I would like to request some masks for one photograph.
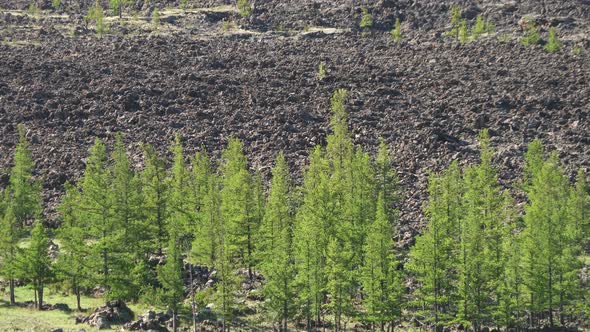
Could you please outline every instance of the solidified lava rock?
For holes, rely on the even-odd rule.
[[[314,145],[324,143],[329,129],[329,98],[336,88],[350,89],[347,105],[354,141],[374,151],[379,137],[384,137],[391,146],[402,188],[402,234],[415,232],[422,222],[421,206],[426,198],[427,170],[440,170],[456,158],[468,163],[478,159],[476,138],[480,128],[490,128],[501,180],[507,185],[519,177],[525,145],[535,138],[541,138],[550,149],[557,149],[571,175],[577,167],[590,168],[590,64],[585,56],[576,56],[566,50],[552,55],[538,47],[526,48],[513,39],[502,43],[491,37],[461,46],[442,37],[448,21],[447,9],[451,2],[429,1],[369,1],[377,23],[375,30],[365,38],[355,30],[359,1],[275,1],[257,1],[254,16],[239,23],[258,32],[235,38],[215,32],[222,23],[203,14],[178,19],[174,24],[195,23],[190,33],[173,33],[163,36],[144,34],[126,38],[114,33],[100,40],[87,33],[73,38],[54,28],[45,28],[40,36],[15,28],[14,36],[42,40],[17,47],[0,43],[0,186],[5,186],[18,123],[26,124],[38,171],[44,182],[48,218],[55,219],[55,207],[66,180],[75,181],[82,173],[87,150],[96,136],[112,144],[116,132],[124,133],[135,165],[142,167],[140,142],[151,143],[165,154],[176,131],[182,135],[188,155],[203,147],[217,157],[231,135],[244,140],[252,168],[262,168],[266,175],[278,150],[284,150],[294,172],[300,175],[305,166],[307,154]],[[575,33],[590,18],[588,6],[578,1],[496,1],[477,8],[475,1],[458,1],[465,9],[488,14],[497,19],[498,29],[518,31],[517,21],[530,12],[549,17],[571,17],[557,25],[560,31]],[[320,25],[353,29],[349,32],[320,34],[317,38],[263,33],[277,25],[288,27]],[[404,14],[406,40],[400,44],[392,43],[387,31],[391,19]],[[40,22],[49,26],[57,24],[52,18],[6,18],[16,28]],[[319,62],[325,62],[327,77],[321,81],[316,80]],[[222,5],[225,1],[204,1],[202,5]]]

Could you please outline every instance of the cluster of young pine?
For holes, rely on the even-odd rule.
[[[435,326],[461,324],[479,331],[483,326],[536,327],[548,320],[551,325],[582,318],[587,309],[587,293],[581,286],[583,246],[588,240],[590,200],[583,172],[573,187],[560,167],[556,153],[545,159],[541,142],[532,142],[527,153],[524,180],[518,186],[529,199],[522,215],[508,192],[500,189],[486,130],[480,136],[481,162],[462,172],[455,161],[446,172],[430,176],[429,198],[425,213],[429,223],[402,266],[396,241],[399,215],[395,208],[398,193],[396,175],[386,143],[381,142],[375,158],[351,142],[345,106],[348,91],[338,90],[333,94],[331,129],[326,146],[318,146],[311,151],[301,187],[294,187],[285,155],[278,153],[267,191],[260,174],[250,172],[242,141],[231,139],[216,168],[202,148],[187,164],[179,136],[172,146],[173,160],[171,166],[150,145],[144,145],[144,166],[140,171],[132,168],[122,137],[118,135],[109,158],[105,144],[97,139],[89,152],[83,177],[75,184],[68,184],[60,206],[61,224],[50,236],[41,221],[41,185],[33,179],[33,165],[22,125],[9,185],[3,192],[0,208],[1,275],[10,282],[11,300],[14,304],[15,279],[32,284],[40,307],[43,301],[43,290],[50,282],[76,293],[79,309],[81,294],[100,285],[110,299],[150,301],[177,313],[191,297],[199,296],[215,302],[215,312],[224,330],[229,330],[240,307],[241,283],[260,272],[264,278],[262,291],[264,310],[270,320],[287,330],[289,322],[301,322],[310,330],[329,323],[336,331],[345,330],[349,321],[364,321],[368,328],[392,329],[402,319],[402,309],[421,316],[425,323]],[[184,260],[216,271],[213,288],[197,294],[187,286]],[[46,250],[53,235],[60,246],[56,260],[50,259]],[[27,246],[21,246],[32,221],[36,221]],[[153,257],[166,257],[164,265],[153,264]],[[410,279],[414,287],[411,293],[404,284]]]
[[[547,159],[542,144],[538,139],[530,144],[526,155],[523,180],[514,185],[514,190],[528,197],[522,212],[508,191],[501,189],[497,173],[492,164],[493,151],[490,147],[487,132],[483,131],[480,137],[481,162],[462,172],[456,161],[442,174],[430,176],[429,202],[425,212],[430,222],[412,249],[406,270],[419,286],[414,295],[412,307],[421,312],[425,320],[437,326],[462,325],[479,331],[485,326],[500,326],[520,329],[525,328],[534,329],[583,321],[588,311],[588,288],[583,282],[580,274],[584,265],[585,247],[589,242],[590,210],[590,192],[585,175],[580,169],[574,186],[565,174],[554,151]]]

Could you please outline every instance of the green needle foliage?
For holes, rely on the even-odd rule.
[[[364,301],[367,312],[367,321],[378,324],[383,332],[386,323],[390,323],[392,328],[395,321],[400,317],[402,305],[401,301],[402,289],[402,279],[400,274],[397,269],[398,263],[395,257],[393,236],[393,230],[390,221],[391,217],[387,214],[388,208],[383,193],[380,193],[377,204],[375,220],[368,230],[367,242],[364,249],[365,256],[363,269],[362,284],[366,297]]]
[[[418,281],[419,287],[415,293],[416,301],[413,305],[419,308],[424,308],[420,312],[435,326],[448,324],[453,318],[453,314],[457,312],[456,303],[459,296],[457,286],[459,277],[456,273],[456,268],[461,261],[461,252],[457,243],[460,238],[463,213],[463,205],[462,198],[464,190],[464,184],[458,164],[454,161],[442,175],[431,175],[429,181],[429,199],[425,212],[429,224],[423,234],[416,239],[416,243],[410,251],[410,261],[407,269]]]
[[[9,290],[10,304],[12,305],[16,304],[14,292],[15,284],[19,269],[18,268],[17,259],[20,249],[18,246],[19,241],[22,234],[22,229],[17,226],[17,220],[13,211],[13,208],[9,205],[4,214],[0,224],[0,253],[2,260],[1,270],[0,271],[5,280],[8,280],[9,284]]]
[[[101,4],[97,0],[95,5],[89,8],[88,12],[84,19],[86,23],[94,22],[97,35],[101,37],[107,32],[107,28],[104,19],[104,11]]]
[[[117,134],[111,158],[112,162],[110,175],[111,179],[111,198],[112,206],[111,211],[112,225],[118,229],[112,239],[114,251],[116,256],[110,259],[116,267],[111,270],[110,297],[124,299],[132,299],[138,292],[139,283],[134,283],[132,276],[132,267],[140,264],[146,254],[145,249],[141,244],[143,239],[147,237],[145,224],[140,209],[143,199],[140,194],[140,177],[134,174],[131,168],[128,154],[124,145],[122,136]],[[125,247],[117,248],[117,241],[124,243]]]
[[[23,125],[19,125],[18,130],[19,140],[15,151],[14,164],[10,172],[9,186],[7,190],[9,207],[11,207],[18,227],[25,227],[28,222],[39,219],[42,210],[41,191],[41,184],[33,178],[33,171],[35,166],[26,137],[26,130]]]
[[[524,267],[524,282],[528,296],[527,307],[532,313],[530,318],[532,326],[538,326],[540,322],[540,313],[547,311],[550,325],[555,326],[555,315],[558,310],[560,314],[560,320],[563,324],[563,316],[566,312],[575,310],[574,304],[581,294],[577,289],[576,275],[580,268],[580,261],[576,258],[581,249],[578,236],[580,224],[568,212],[569,201],[571,197],[571,191],[568,181],[560,167],[557,156],[554,152],[548,159],[541,162],[539,167],[532,174],[532,180],[527,191],[530,202],[525,208],[525,227],[523,231]],[[533,163],[538,161],[529,161]]]
[[[92,284],[88,282],[91,272],[88,261],[91,256],[86,243],[87,234],[84,223],[80,218],[80,208],[78,205],[80,201],[80,193],[76,187],[68,183],[65,184],[66,191],[59,207],[59,211],[62,217],[61,225],[57,232],[56,236],[61,245],[60,252],[56,265],[56,272],[65,289],[72,291],[76,297],[77,309],[79,311],[83,310],[80,302],[82,293],[86,288],[92,287]]]
[[[189,1],[190,0],[180,0],[180,8],[184,11],[186,11],[188,7]]]
[[[492,33],[495,29],[495,27],[489,21],[485,20],[483,16],[479,15],[478,15],[476,19],[476,21],[474,27],[472,28],[471,35],[474,40],[476,40],[482,35],[488,33]]]
[[[153,147],[149,145],[143,145],[145,166],[143,171],[140,176],[143,199],[142,212],[146,227],[144,230],[148,240],[143,246],[147,252],[162,254],[168,238],[168,221],[169,211],[168,207],[169,183],[166,179],[167,166],[165,160],[157,155]]]
[[[451,22],[451,29],[448,33],[448,35],[454,38],[459,39],[459,33],[460,27],[462,23],[462,15],[460,6],[452,5],[449,11],[449,14]]]
[[[561,47],[561,43],[557,35],[554,27],[551,27],[549,33],[548,41],[544,48],[547,52],[554,53],[559,51]]]
[[[192,245],[192,258],[198,264],[210,267],[216,267],[218,257],[217,257],[221,242],[219,241],[224,234],[220,234],[222,230],[220,226],[223,222],[221,214],[220,182],[217,176],[213,173],[209,173],[202,189],[202,199],[199,211],[199,223],[195,232],[195,238]],[[207,158],[200,166],[201,173],[210,172],[210,165]]]
[[[260,232],[259,256],[261,261],[260,269],[267,279],[264,291],[267,302],[267,308],[272,319],[278,322],[285,332],[288,326],[288,322],[294,313],[295,306],[296,290],[294,283],[295,272],[293,245],[293,199],[291,195],[291,182],[288,168],[283,152],[277,156],[273,174],[270,191]]]
[[[537,26],[531,22],[527,28],[526,32],[525,30],[525,34],[521,39],[521,41],[522,45],[527,46],[531,46],[539,44],[541,42],[541,38],[539,30]]]
[[[304,176],[304,183],[302,189],[303,201],[296,217],[296,223],[294,239],[296,251],[297,280],[300,289],[299,298],[303,306],[302,310],[305,316],[308,330],[312,328],[312,320],[317,325],[321,323],[322,307],[324,300],[324,290],[326,286],[325,263],[326,265],[325,253],[327,249],[326,235],[331,231],[327,228],[332,217],[332,208],[330,202],[330,190],[328,184],[328,165],[319,146],[314,149],[310,157],[309,165]]]
[[[180,242],[178,237],[176,228],[172,228],[171,230],[166,262],[163,266],[159,266],[157,272],[157,277],[162,286],[160,298],[165,307],[172,312],[172,317],[173,331],[176,332],[178,327],[177,316],[184,297],[184,281],[182,273],[182,267]]]
[[[584,249],[590,240],[590,196],[586,173],[579,171],[574,185],[554,152],[548,159],[540,141],[534,140],[526,151],[522,180],[509,185],[526,204],[521,212],[508,190],[500,186],[488,132],[484,129],[479,136],[480,162],[462,169],[456,160],[444,171],[429,176],[428,197],[424,212],[426,224],[408,254],[397,250],[396,241],[401,237],[398,206],[403,206],[389,148],[382,139],[374,157],[352,142],[346,110],[348,91],[336,90],[331,101],[332,117],[326,146],[317,146],[311,151],[300,187],[295,186],[284,154],[277,155],[267,197],[262,173],[250,171],[243,141],[231,138],[216,167],[204,149],[186,159],[179,135],[172,144],[170,163],[149,145],[143,145],[144,158],[141,170],[133,167],[122,136],[116,135],[111,152],[98,138],[89,151],[84,174],[75,185],[66,183],[59,210],[59,227],[54,231],[59,249],[57,259],[48,259],[49,232],[42,225],[40,185],[33,177],[34,165],[22,125],[7,188],[0,191],[0,274],[10,287],[11,303],[15,303],[14,286],[21,282],[35,290],[37,307],[43,306],[45,286],[55,282],[56,287],[77,296],[77,309],[81,310],[81,295],[99,286],[108,299],[153,301],[174,313],[174,329],[183,327],[186,295],[197,301],[199,310],[209,303],[223,330],[228,331],[235,324],[243,327],[244,306],[250,306],[254,295],[263,296],[258,317],[267,317],[282,331],[304,324],[309,332],[327,326],[339,332],[360,321],[372,329],[391,330],[407,313],[436,330],[456,324],[479,332],[490,326],[506,329],[562,328],[584,322],[589,295],[582,278],[588,259]],[[209,268],[211,282],[196,294],[184,281],[193,275],[184,270],[186,261]],[[404,284],[413,286],[407,294]],[[261,293],[252,292],[252,285]]]
[[[243,151],[243,143],[237,139],[231,138],[223,154],[222,175],[221,206],[222,217],[227,228],[227,246],[230,251],[230,255],[239,257],[239,261],[245,265],[248,269],[248,275],[252,279],[252,269],[254,266],[254,246],[257,241],[256,237],[260,223],[258,219],[259,214],[253,203],[254,193],[253,179],[247,168],[247,161]]]
[[[46,230],[41,221],[37,221],[32,230],[29,247],[24,250],[20,258],[22,266],[20,268],[21,279],[29,279],[34,290],[36,307],[41,311],[43,308],[43,303],[44,289],[53,277],[52,261],[48,254],[49,242]]]
[[[174,228],[180,230],[179,240],[185,250],[190,244],[195,230],[197,218],[196,214],[193,189],[191,185],[191,175],[186,165],[183,147],[181,143],[181,137],[177,134],[171,149],[173,156],[173,164],[168,179],[168,185],[169,193],[167,204],[169,229]]]
[[[158,30],[159,29],[161,24],[160,17],[160,13],[158,8],[155,8],[152,12],[151,16],[151,20],[153,28],[156,30]]]
[[[237,7],[239,15],[244,18],[251,16],[252,12],[252,7],[249,1],[250,0],[237,0]]]
[[[325,63],[321,61],[318,67],[317,79],[320,81],[322,81],[326,76],[326,72]]]
[[[504,263],[502,255],[504,225],[506,221],[504,219],[505,201],[500,191],[496,173],[491,164],[492,151],[489,146],[489,136],[487,130],[483,130],[480,136],[480,144],[481,164],[468,169],[465,174],[465,185],[466,191],[463,198],[464,217],[462,221],[461,232],[461,260],[459,264],[459,298],[460,296],[459,319],[469,322],[475,330],[479,330],[485,322],[489,321],[497,301],[490,300],[488,295],[499,286],[495,283],[500,281],[500,273],[504,267]]]
[[[465,44],[465,43],[469,42],[470,38],[469,34],[469,30],[467,25],[467,21],[464,19],[462,19],[458,29],[458,39],[461,44]]]
[[[111,194],[111,186],[112,180],[108,162],[106,147],[101,140],[97,139],[89,151],[90,155],[86,161],[86,169],[83,177],[79,183],[81,190],[79,209],[80,220],[84,220],[88,235],[88,240],[92,242],[90,249],[93,274],[89,277],[95,282],[109,290],[113,280],[112,276],[114,265],[119,260],[114,257],[120,252],[119,247],[123,245],[121,226],[112,214],[113,208],[113,198]]]
[[[361,29],[369,29],[373,27],[373,17],[372,15],[367,8],[362,8],[361,18],[360,25],[359,25]]]
[[[17,259],[20,249],[18,245],[26,226],[32,222],[40,219],[42,210],[41,189],[40,183],[33,178],[33,171],[35,166],[26,136],[26,128],[22,125],[18,125],[18,132],[19,140],[15,149],[14,162],[10,174],[9,184],[4,193],[4,214],[0,226],[0,233],[1,253],[3,256],[0,272],[9,282],[10,303],[15,304],[14,292],[15,280],[19,269]]]
[[[394,29],[391,32],[391,36],[393,41],[397,43],[401,42],[403,38],[403,37],[401,29],[401,23],[399,18],[396,18],[395,25]]]

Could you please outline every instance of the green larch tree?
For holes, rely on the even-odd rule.
[[[383,200],[386,206],[386,211],[391,222],[397,217],[392,205],[398,200],[398,179],[394,168],[392,159],[390,155],[389,148],[382,137],[379,142],[378,151],[375,160],[375,182],[377,193],[377,197],[382,194]]]
[[[22,125],[18,125],[19,140],[15,150],[14,161],[10,174],[8,190],[9,199],[8,203],[12,208],[18,227],[22,227],[26,226],[28,222],[32,222],[40,217],[42,212],[41,183],[35,180],[33,174],[35,166],[26,136],[26,128]]]
[[[65,187],[65,193],[58,209],[61,217],[61,222],[60,226],[57,230],[56,236],[60,244],[60,250],[55,269],[58,276],[66,287],[74,293],[76,297],[77,310],[81,312],[81,295],[85,287],[91,286],[88,282],[90,273],[88,261],[91,256],[86,241],[88,235],[80,216],[80,208],[77,206],[80,202],[80,193],[76,187],[66,182]]]
[[[249,277],[252,278],[252,270],[254,262],[254,248],[256,231],[258,226],[254,217],[257,208],[253,205],[252,190],[252,178],[248,170],[247,161],[243,151],[243,144],[239,139],[231,138],[227,147],[223,153],[221,169],[222,184],[221,195],[221,206],[222,216],[227,227],[226,242],[226,247],[231,251],[230,255],[237,255],[241,263],[248,268]]]
[[[329,301],[327,306],[334,315],[334,328],[336,332],[342,331],[343,327],[342,320],[352,312],[352,302],[350,296],[352,289],[352,273],[350,267],[353,256],[352,250],[350,242],[346,242],[336,237],[331,237],[328,244],[326,259],[326,272],[327,278],[326,289],[329,295]]]
[[[293,314],[296,296],[294,284],[295,274],[292,237],[294,212],[293,200],[291,190],[290,172],[283,153],[282,152],[277,156],[275,166],[272,171],[272,180],[268,199],[259,238],[260,243],[259,248],[260,268],[266,280],[264,287],[264,293],[267,300],[267,307],[273,319],[279,322],[279,328],[287,332],[289,320]]]
[[[457,289],[458,277],[456,270],[462,256],[458,244],[463,213],[462,198],[464,187],[461,171],[457,162],[453,162],[447,170],[441,175],[431,174],[428,187],[429,199],[424,212],[429,223],[421,236],[417,236],[415,245],[410,249],[410,258],[406,268],[417,282],[419,286],[414,294],[417,300],[415,306],[423,313],[427,320],[436,326],[449,323],[453,319],[457,309],[455,305],[458,298]]]
[[[173,154],[173,162],[168,181],[169,193],[167,206],[169,211],[168,227],[183,230],[178,234],[184,251],[191,243],[197,218],[196,217],[196,208],[192,201],[191,174],[186,166],[183,147],[181,141],[181,136],[177,134],[171,149]]]
[[[504,267],[504,258],[502,252],[505,220],[503,220],[504,212],[504,201],[498,182],[496,172],[491,163],[493,152],[489,145],[489,133],[484,129],[479,136],[481,162],[477,165],[469,168],[465,174],[464,216],[461,229],[461,251],[463,255],[459,268],[460,280],[459,279],[460,295],[459,319],[471,322],[475,330],[479,331],[483,324],[489,322],[493,311],[497,304],[497,293],[495,297],[491,295],[497,287]]]
[[[31,281],[35,296],[35,303],[38,309],[42,310],[43,306],[44,292],[44,288],[49,282],[53,280],[54,273],[51,259],[48,254],[49,242],[47,232],[41,221],[37,221],[32,229],[29,247],[24,250],[22,256],[22,260],[23,266],[21,272],[23,278]]]
[[[93,272],[91,276],[97,283],[110,289],[110,274],[112,267],[111,260],[116,247],[121,245],[121,230],[115,222],[112,215],[113,207],[113,200],[111,188],[111,177],[106,148],[103,142],[98,137],[89,151],[89,156],[86,161],[86,168],[80,183],[81,192],[79,208],[79,218],[83,220],[89,236],[88,240],[91,244],[91,257],[90,261],[94,263]]]
[[[211,268],[216,266],[219,249],[221,234],[223,223],[221,212],[220,181],[218,177],[212,173],[209,177],[206,184],[207,188],[205,194],[202,199],[202,204],[199,213],[199,223],[196,229],[195,238],[193,242],[191,255],[192,259],[195,263],[207,266]]]
[[[181,244],[178,234],[179,230],[171,227],[170,232],[169,243],[167,249],[166,256],[166,263],[157,269],[157,278],[162,286],[160,295],[162,303],[172,312],[172,327],[174,332],[177,331],[178,312],[181,307],[184,296],[184,280],[182,272],[182,265]]]
[[[525,227],[523,232],[524,240],[523,247],[525,252],[524,267],[524,281],[529,294],[528,308],[532,314],[530,318],[530,325],[535,326],[537,321],[533,315],[543,312],[547,312],[551,327],[555,325],[554,318],[555,312],[565,309],[566,301],[574,301],[577,296],[575,278],[580,265],[577,256],[579,243],[574,244],[575,234],[572,218],[568,216],[567,210],[568,200],[570,193],[569,183],[560,166],[558,156],[554,152],[549,159],[542,163],[542,167],[536,172],[527,191],[529,202],[525,208]]]
[[[0,247],[1,267],[0,271],[2,275],[9,283],[9,290],[10,304],[12,305],[16,304],[14,295],[15,281],[18,275],[18,269],[17,258],[20,251],[18,244],[23,232],[21,228],[17,226],[17,220],[14,214],[12,206],[8,205],[0,222]]]
[[[141,215],[141,207],[143,203],[143,198],[141,194],[141,184],[139,176],[136,176],[131,168],[127,151],[121,134],[117,134],[111,157],[112,161],[111,172],[112,224],[114,228],[119,230],[111,241],[113,254],[111,258],[112,269],[110,279],[110,294],[113,298],[128,299],[137,298],[142,284],[133,279],[132,267],[139,266],[147,258],[142,245],[147,236],[144,222]]]
[[[157,253],[161,255],[168,239],[167,229],[168,211],[167,207],[168,197],[168,183],[166,180],[166,161],[157,154],[154,148],[150,145],[143,145],[145,166],[140,176],[142,189],[143,201],[142,211],[145,224],[146,233],[150,235],[149,241],[144,244],[147,250]]]
[[[375,220],[369,228],[367,238],[367,242],[364,249],[365,256],[364,265],[362,271],[362,281],[363,291],[366,296],[364,299],[364,306],[366,309],[367,320],[372,323],[377,323],[380,327],[382,332],[385,330],[385,324],[390,323],[392,327],[395,320],[401,316],[401,303],[402,285],[400,274],[397,270],[398,263],[395,257],[395,245],[393,239],[393,230],[388,213],[387,205],[384,199],[384,194],[380,193],[377,203]]]
[[[502,234],[503,238],[501,254],[504,265],[500,272],[501,274],[494,283],[496,290],[496,303],[492,317],[494,322],[500,326],[511,326],[522,327],[521,317],[522,313],[524,300],[523,296],[522,255],[521,217],[517,216],[516,212],[514,208],[515,204],[508,191],[504,191],[502,195],[504,199],[504,213],[502,217],[504,221]]]
[[[4,257],[2,264],[3,275],[8,279],[9,283],[10,303],[15,305],[14,291],[15,283],[14,276],[17,271],[16,262],[17,253],[19,249],[17,246],[20,239],[23,234],[24,227],[30,223],[40,218],[42,211],[41,186],[40,182],[34,179],[33,172],[35,166],[26,137],[26,128],[21,124],[18,128],[19,139],[15,149],[13,166],[10,171],[10,175],[8,187],[5,196],[5,212],[2,221],[2,242]]]
[[[297,213],[294,236],[294,240],[297,274],[297,282],[300,288],[299,297],[303,305],[303,311],[307,319],[307,331],[312,330],[312,321],[316,320],[316,325],[320,325],[326,285],[326,264],[325,255],[327,251],[329,226],[333,218],[333,214],[328,177],[329,166],[323,155],[321,148],[317,146],[309,157],[309,165],[305,173],[302,191],[302,203]]]

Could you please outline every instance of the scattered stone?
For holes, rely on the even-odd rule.
[[[161,312],[157,313],[151,310],[139,316],[137,320],[128,323],[123,326],[125,330],[138,331],[169,331],[166,327],[169,321],[172,317],[170,314]]]
[[[96,309],[93,313],[86,317],[76,317],[76,323],[85,323],[98,328],[99,329],[106,329],[110,328],[111,324],[123,324],[131,321],[134,315],[132,311],[128,308],[124,302],[119,300],[109,302],[104,306]]]

